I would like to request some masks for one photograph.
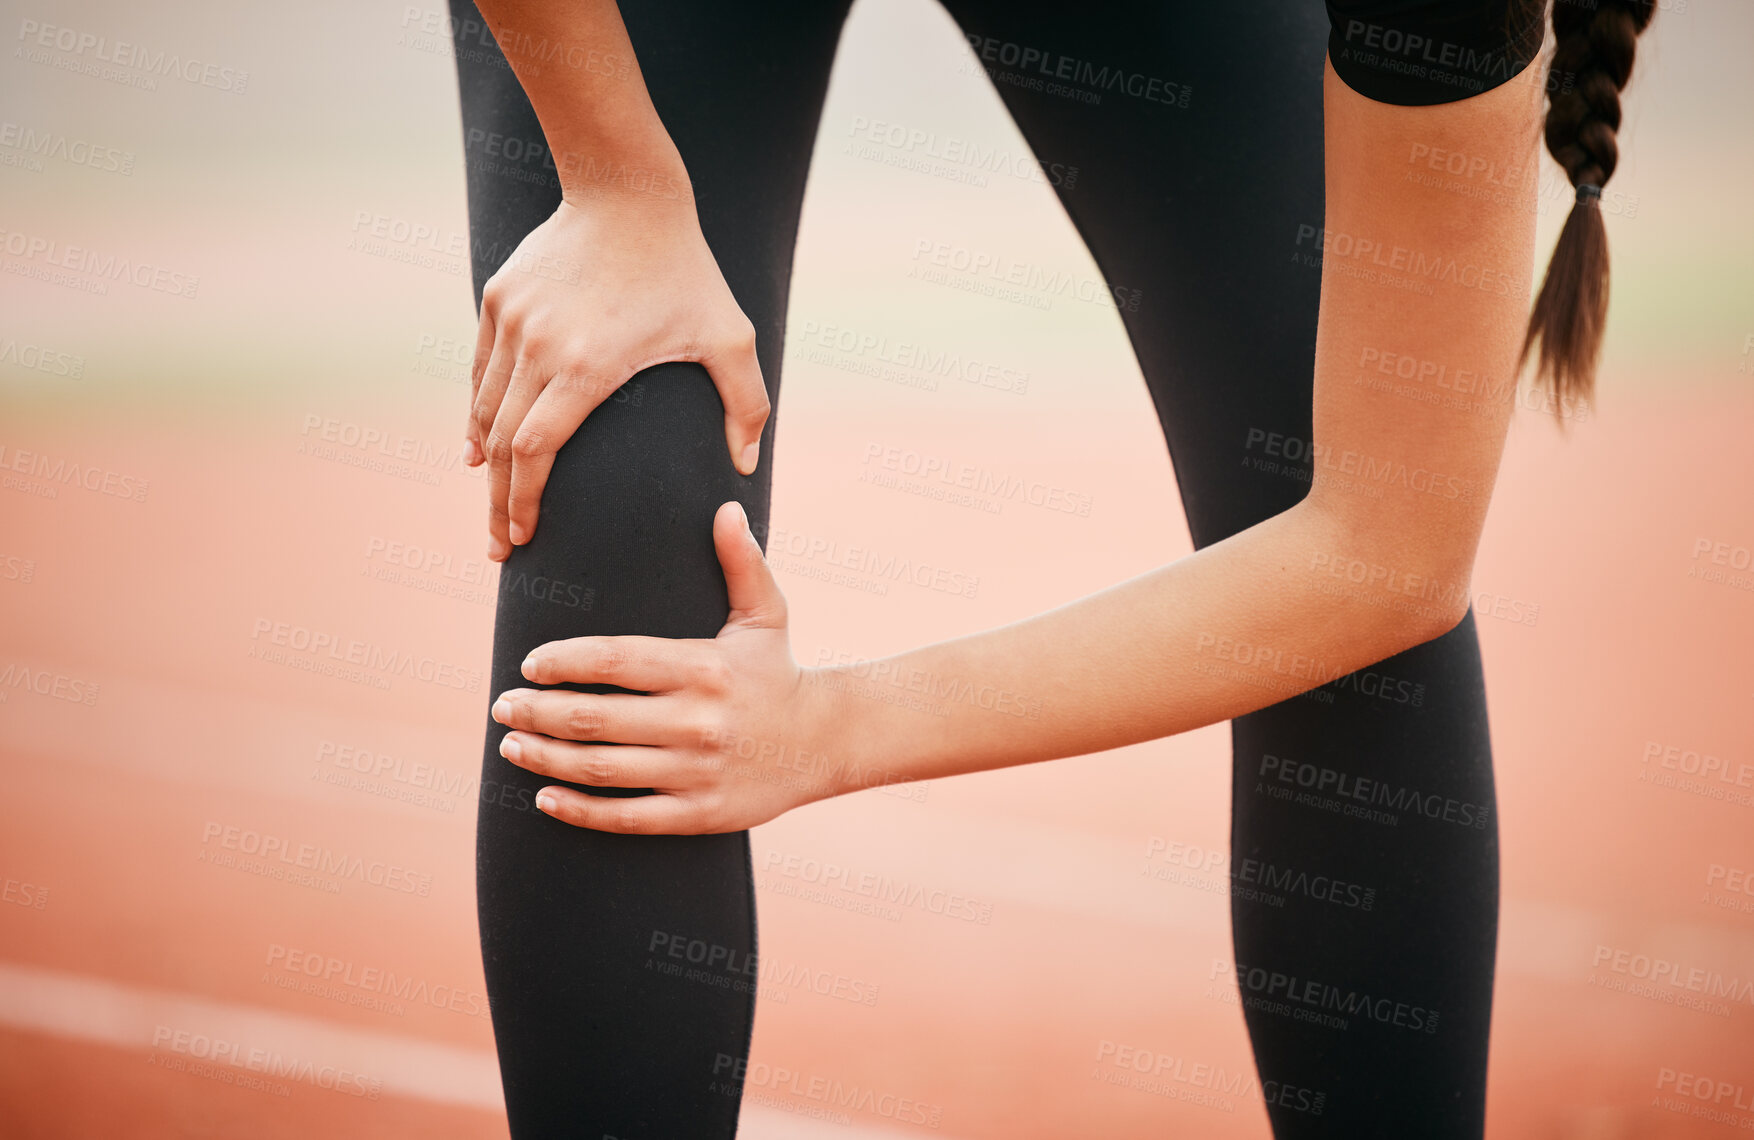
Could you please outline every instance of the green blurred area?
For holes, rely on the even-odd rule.
[[[237,94],[170,79],[149,92],[15,57],[0,74],[0,118],[13,129],[53,135],[131,156],[126,174],[0,148],[0,229],[160,265],[201,279],[192,301],[121,285],[101,297],[0,273],[0,357],[7,339],[81,357],[83,375],[67,378],[0,359],[0,396],[9,424],[38,417],[167,416],[182,421],[377,394],[386,406],[421,423],[461,419],[460,387],[420,371],[432,345],[471,339],[474,321],[467,274],[423,269],[349,251],[352,224],[361,212],[408,219],[448,233],[466,232],[461,139],[451,58],[429,33],[442,10],[401,4],[264,6],[182,3],[166,14],[110,2],[21,9],[19,38],[32,20],[218,62],[250,77]],[[1754,7],[1741,0],[1694,0],[1664,9],[1642,41],[1620,138],[1623,158],[1612,184],[1638,211],[1609,219],[1614,279],[1602,388],[1710,386],[1747,379],[1754,328],[1754,230],[1745,213],[1746,188],[1754,181],[1754,149],[1747,146],[1754,85],[1745,50],[1754,40]],[[858,87],[884,77],[883,106],[901,106],[909,122],[1018,148],[1023,143],[990,90],[921,80],[915,93],[893,80],[919,64],[918,39],[952,33],[910,1],[864,0],[866,36],[845,41],[831,108],[880,97]],[[801,245],[817,239],[809,227],[857,226],[864,204],[856,192],[871,168],[835,155],[823,131]],[[930,319],[929,307],[897,281],[866,279],[856,257],[817,287],[840,291],[826,306],[857,304],[900,326]],[[983,207],[968,191],[914,178],[895,209],[941,209],[947,219]],[[1071,232],[1046,190],[1014,224],[1018,256],[1032,256],[1044,233]],[[1552,201],[1539,222],[1541,262],[1557,234],[1565,203]],[[1075,355],[1089,329],[1049,324],[1042,334]]]

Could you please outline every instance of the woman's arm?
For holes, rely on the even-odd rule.
[[[524,667],[532,682],[601,682],[644,691],[647,695],[508,692],[494,714],[510,726],[508,758],[558,778],[599,786],[650,787],[666,795],[611,800],[553,788],[553,814],[582,826],[618,831],[718,831],[750,827],[798,804],[882,782],[929,778],[1098,751],[1189,730],[1273,704],[1446,632],[1467,612],[1469,577],[1511,415],[1532,270],[1535,195],[1532,179],[1477,179],[1478,195],[1464,179],[1419,177],[1432,154],[1459,155],[1465,171],[1527,171],[1533,159],[1541,88],[1524,79],[1452,104],[1408,108],[1369,101],[1325,72],[1327,231],[1286,234],[1286,256],[1322,255],[1311,492],[1295,507],[1179,561],[1038,617],[858,667],[798,670],[786,647],[784,602],[734,504],[721,510],[714,529],[734,612],[714,642],[595,637],[541,647]],[[937,694],[946,716],[875,698],[889,683]],[[1279,450],[1264,436],[1239,443],[1239,457]]]
[[[637,371],[665,361],[697,361],[708,369],[725,405],[727,441],[734,464],[744,475],[753,471],[770,405],[756,356],[754,329],[737,305],[701,233],[687,172],[646,91],[631,45],[614,0],[478,0],[478,6],[537,114],[564,198],[553,216],[529,234],[485,286],[473,370],[473,395],[464,451],[470,464],[490,463],[489,557],[501,561],[534,534],[541,495],[557,451],[593,410]]]
[[[684,176],[681,162],[651,102],[615,0],[476,0],[476,4],[539,118],[566,200],[577,201],[614,188],[599,172],[617,163],[663,175]]]

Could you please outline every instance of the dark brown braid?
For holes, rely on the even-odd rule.
[[[1556,411],[1575,398],[1591,396],[1608,306],[1609,264],[1606,233],[1600,209],[1600,189],[1614,173],[1619,155],[1615,135],[1621,121],[1620,93],[1631,74],[1637,38],[1654,16],[1655,0],[1553,0],[1552,21],[1556,40],[1550,75],[1565,82],[1549,82],[1550,102],[1545,124],[1545,142],[1552,156],[1564,168],[1572,185],[1598,188],[1592,197],[1587,189],[1572,208],[1562,230],[1532,311],[1522,354],[1524,363],[1539,342],[1536,384],[1550,378]]]

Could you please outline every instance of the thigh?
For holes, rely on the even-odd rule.
[[[477,897],[484,962],[509,1120],[516,1136],[729,1137],[738,1119],[740,1060],[747,1055],[754,1009],[756,927],[747,835],[630,837],[574,829],[534,810],[533,794],[548,782],[498,756],[503,731],[484,711],[485,743],[477,839]],[[551,639],[607,633],[710,638],[722,625],[729,607],[711,540],[711,515],[726,499],[740,499],[760,534],[765,533],[773,438],[771,421],[756,475],[737,476],[725,451],[722,407],[706,371],[694,364],[665,364],[639,373],[561,448],[543,496],[541,528],[500,569],[490,694],[524,685],[518,665],[531,648]],[[761,365],[776,406],[791,255],[809,155],[841,20],[834,6],[750,5],[626,4],[626,20],[649,90],[691,173],[704,233],[737,299],[756,327]],[[469,0],[453,0],[477,305],[486,279],[560,200],[535,113]]]
[[[1323,8],[1314,0],[1241,0],[1235,3],[1147,0],[1080,6],[1037,0],[944,0],[1040,162],[1078,169],[1076,181],[1058,180],[1059,200],[1088,246],[1136,352],[1167,440],[1195,545],[1207,546],[1299,501],[1308,484],[1245,471],[1251,432],[1308,440],[1319,270],[1295,262],[1300,227],[1321,228],[1323,212],[1321,75],[1327,34]]]
[[[1122,3],[1100,8],[993,0],[946,0],[1039,159],[1080,171],[1059,196],[1109,285],[1161,419],[1195,545],[1212,544],[1295,504],[1306,493],[1320,268],[1307,254],[1324,218],[1322,78],[1328,27],[1322,4],[1308,2]],[[1497,842],[1485,700],[1473,616],[1443,638],[1233,722],[1232,910],[1239,988],[1275,1135],[1480,1135],[1497,909]]]

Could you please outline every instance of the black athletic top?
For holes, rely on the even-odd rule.
[[[1325,0],[1331,24],[1329,55],[1337,75],[1354,90],[1376,101],[1405,105],[1428,105],[1457,101],[1501,85],[1524,70],[1539,52],[1544,29],[1544,5],[1534,0]]]

